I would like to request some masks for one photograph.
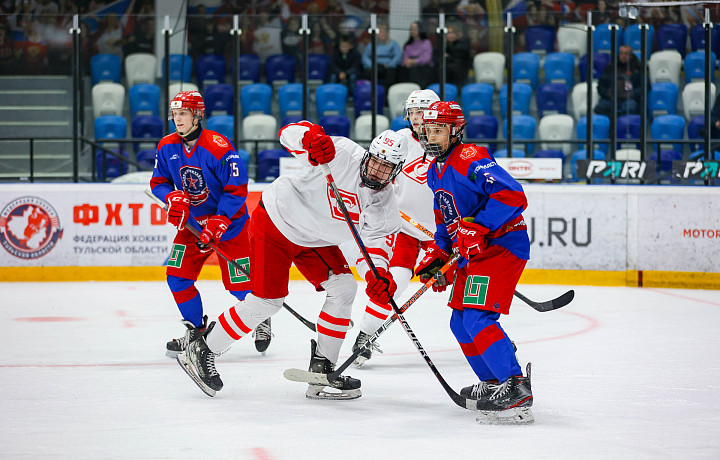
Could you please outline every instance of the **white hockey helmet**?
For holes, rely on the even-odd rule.
[[[404,118],[406,121],[409,117],[409,113],[410,109],[418,108],[424,110],[429,108],[432,103],[440,100],[439,96],[432,90],[428,89],[414,90],[407,98],[404,111]]]
[[[395,178],[400,171],[403,165],[408,152],[408,138],[391,130],[386,130],[373,139],[369,148],[366,152],[361,163],[361,169],[360,174],[363,185],[369,188],[377,190],[383,189],[386,186]]]

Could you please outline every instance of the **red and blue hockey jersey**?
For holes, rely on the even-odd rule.
[[[522,213],[527,206],[527,199],[521,186],[509,173],[499,166],[487,149],[470,144],[458,144],[441,166],[433,159],[427,174],[428,184],[434,193],[434,209],[436,225],[435,241],[443,250],[450,252],[455,239],[460,219],[473,216],[474,222],[489,228],[488,243],[506,248],[517,257],[524,260],[529,260],[530,244]]]
[[[184,190],[190,197],[191,202],[190,215],[204,226],[208,218],[214,215],[222,215],[231,219],[231,224],[221,239],[226,240],[232,239],[240,233],[248,219],[246,201],[248,193],[248,178],[244,163],[228,139],[214,131],[203,129],[194,146],[189,152],[185,149],[181,137],[176,133],[165,136],[158,145],[151,186],[153,194],[164,201],[167,194],[175,189]]]

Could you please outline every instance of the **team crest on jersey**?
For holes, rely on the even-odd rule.
[[[465,160],[466,160],[473,157],[475,153],[475,149],[474,148],[470,146],[471,147],[465,147],[461,150],[460,155],[460,159]]]
[[[209,193],[206,182],[202,174],[202,169],[187,165],[180,168],[180,175],[184,190],[188,193],[192,205],[197,206],[203,203],[208,199]]]
[[[53,207],[46,201],[37,197],[26,196],[17,199],[9,203],[0,213],[0,243],[10,254],[21,259],[35,259],[43,256],[52,250],[62,236],[63,230],[60,225],[57,213]]]
[[[435,199],[438,204],[444,222],[446,226],[447,231],[451,238],[454,238],[457,231],[459,219],[459,214],[455,202],[454,197],[450,192],[440,189],[435,194]]]
[[[427,184],[427,173],[429,162],[423,162],[422,156],[407,164],[402,170],[403,174],[412,180],[418,183],[423,184]]]
[[[360,209],[358,196],[356,194],[347,192],[343,190],[338,190],[352,221],[355,225],[359,225],[359,219]],[[345,221],[345,219],[341,210],[336,200],[332,189],[328,184],[327,191],[327,195],[330,206],[332,218]]]
[[[219,146],[219,147],[224,148],[228,147],[228,144],[222,136],[218,135],[213,135],[213,142]]]

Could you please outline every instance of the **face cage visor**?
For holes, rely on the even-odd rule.
[[[404,161],[396,165],[388,161],[382,159],[366,151],[361,163],[361,170],[360,174],[363,185],[374,190],[380,190],[387,186],[397,175],[401,169]]]

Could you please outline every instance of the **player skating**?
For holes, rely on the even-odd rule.
[[[248,213],[246,204],[248,179],[244,164],[230,142],[221,134],[201,127],[205,106],[201,95],[196,91],[185,91],[177,94],[170,103],[170,114],[177,131],[166,136],[158,143],[156,162],[151,181],[152,193],[168,205],[168,221],[178,229],[166,271],[168,284],[182,316],[182,322],[187,329],[183,337],[169,341],[166,346],[166,356],[175,357],[181,352],[207,328],[207,317],[203,313],[202,299],[195,285],[202,267],[213,251],[206,244],[213,242],[233,259],[249,268],[247,230]],[[244,299],[250,288],[248,278],[226,263],[220,263],[224,287],[239,300]],[[256,344],[258,351],[265,351],[270,342],[269,323],[258,328],[258,337],[264,339]],[[191,218],[203,227],[200,242],[185,226],[195,224],[187,220]]]
[[[480,382],[461,390],[461,395],[478,401],[478,421],[482,423],[528,423],[534,420],[530,407],[533,401],[530,383],[530,363],[527,367],[527,376],[523,376],[511,342],[499,323],[500,314],[508,314],[516,285],[529,258],[529,239],[522,213],[528,204],[521,185],[499,166],[487,149],[461,142],[465,121],[461,108],[456,102],[435,102],[424,113],[423,129],[426,137],[425,152],[432,158],[427,175],[428,184],[434,193],[434,207],[437,229],[433,245],[419,265],[417,273],[425,281],[449,259],[455,244],[461,256],[449,304],[452,309],[450,326],[466,358]]]
[[[215,357],[251,331],[253,327],[277,312],[288,294],[289,271],[292,263],[319,291],[326,290],[327,296],[317,322],[318,339],[311,341],[310,371],[325,374],[333,371],[350,322],[351,310],[357,288],[357,283],[338,245],[353,238],[321,169],[314,167],[299,175],[280,177],[264,190],[260,204],[255,210],[249,226],[250,255],[254,268],[251,283],[252,292],[242,301],[220,315],[203,336],[177,357],[178,361],[188,374],[206,394],[213,396],[223,385],[214,363]],[[407,153],[407,138],[392,131],[385,131],[375,138],[367,151],[347,138],[327,136],[321,126],[306,121],[285,126],[280,132],[280,142],[305,165],[329,165],[354,222],[358,227],[380,276],[374,277],[364,260],[357,261],[358,272],[365,274],[368,295],[379,304],[386,303],[395,290],[395,282],[387,270],[392,251],[393,236],[400,230],[401,221],[393,190],[387,186],[399,172]],[[305,396],[315,399],[353,399],[361,396],[360,381],[348,376],[340,376],[329,385],[310,384]]]

